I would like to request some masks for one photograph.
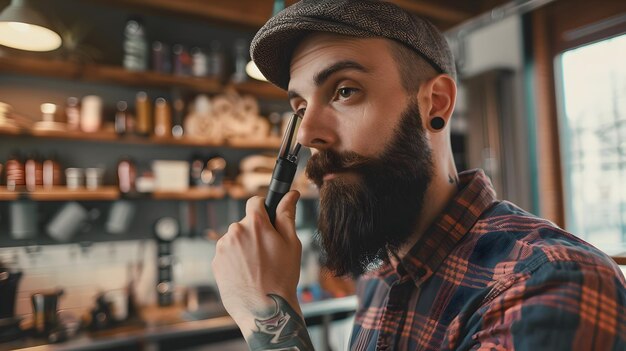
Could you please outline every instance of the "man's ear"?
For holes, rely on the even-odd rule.
[[[455,106],[457,90],[455,81],[448,74],[440,74],[423,83],[418,93],[418,101],[424,124],[424,127],[432,132],[438,132],[444,129],[448,124]]]

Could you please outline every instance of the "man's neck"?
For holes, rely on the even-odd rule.
[[[459,187],[458,174],[453,162],[442,169],[436,171],[425,195],[421,213],[419,214],[418,221],[416,225],[416,229],[412,235],[396,254],[399,259],[404,258],[412,248],[424,234],[433,223],[436,218],[442,213],[452,198],[457,194]]]

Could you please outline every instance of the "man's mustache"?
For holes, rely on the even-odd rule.
[[[358,172],[371,166],[377,160],[363,156],[351,151],[341,152],[337,152],[330,150],[323,150],[313,155],[307,163],[306,172],[307,177],[314,182],[319,187],[323,182],[323,177],[327,174],[349,172]]]

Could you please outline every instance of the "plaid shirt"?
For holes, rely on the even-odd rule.
[[[557,227],[549,221],[538,218],[505,201],[497,201],[489,180],[481,170],[461,173],[461,190],[420,240],[400,262],[394,261],[360,278],[357,288],[359,303],[351,343],[351,350],[626,350],[626,282],[618,266],[607,256],[589,244]]]

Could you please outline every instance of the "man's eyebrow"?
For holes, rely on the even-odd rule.
[[[322,85],[329,77],[337,72],[348,69],[354,69],[366,73],[369,71],[366,68],[357,62],[350,60],[343,60],[335,63],[315,74],[314,79],[314,83],[318,86]]]
[[[295,91],[291,90],[289,90],[288,93],[288,99],[289,101],[295,98],[300,97],[300,94]]]
[[[316,86],[320,86],[331,76],[336,73],[343,70],[352,69],[367,73],[368,71],[364,66],[359,63],[355,61],[349,60],[343,60],[335,63],[315,74],[314,78],[314,82]],[[299,93],[290,89],[288,92],[288,100],[300,97]]]

